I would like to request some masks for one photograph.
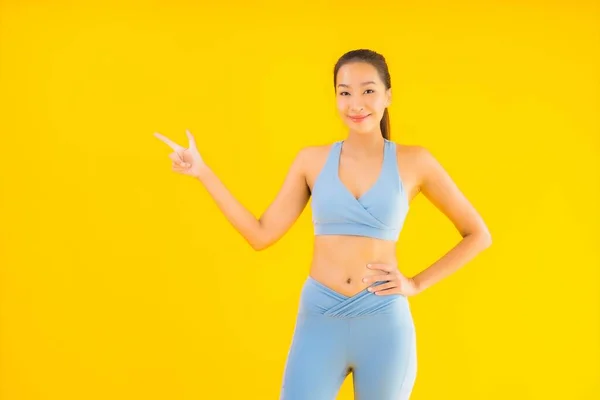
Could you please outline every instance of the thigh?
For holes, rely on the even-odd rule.
[[[417,363],[415,328],[412,319],[407,314],[395,315],[385,315],[381,314],[357,319],[352,324],[352,349],[354,370],[353,375],[354,391],[356,400],[368,400],[372,399],[385,400],[405,400],[409,398],[416,379]]]
[[[299,315],[296,324],[284,371],[283,382],[281,389],[280,400],[334,400],[345,378],[348,374],[346,343],[348,325],[346,320],[319,315]]]

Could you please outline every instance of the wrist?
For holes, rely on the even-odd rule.
[[[411,281],[413,289],[415,292],[415,294],[418,294],[422,292],[423,290],[422,286],[419,283],[417,279],[414,278],[416,277],[409,278],[410,282]]]
[[[205,164],[204,164],[200,166],[197,173],[196,173],[194,177],[199,180],[202,181],[202,180],[207,174],[210,170],[210,168]]]

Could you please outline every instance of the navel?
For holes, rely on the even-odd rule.
[[[345,281],[349,284],[353,281],[351,280],[353,279],[349,278]]]

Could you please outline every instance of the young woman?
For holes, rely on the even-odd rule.
[[[173,170],[196,178],[203,184],[227,219],[256,251],[264,249],[279,240],[299,217],[311,197],[314,228],[314,250],[309,275],[303,285],[295,328],[284,371],[280,400],[334,400],[346,376],[352,372],[356,400],[391,400],[408,399],[414,385],[417,370],[415,329],[408,301],[408,296],[414,296],[454,272],[491,244],[491,237],[483,220],[429,151],[421,146],[400,145],[390,139],[390,126],[387,108],[391,101],[391,80],[386,61],[382,55],[370,50],[361,49],[347,52],[336,63],[333,76],[338,112],[349,129],[347,138],[327,145],[306,147],[299,151],[276,198],[258,220],[238,202],[204,162],[197,149],[194,137],[188,130],[189,148],[184,148],[160,134],[154,134],[172,148]],[[411,201],[418,193],[422,193],[451,220],[462,236],[462,240],[439,260],[413,277],[404,276],[397,268],[395,247]]]

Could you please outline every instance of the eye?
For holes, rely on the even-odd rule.
[[[372,89],[369,89],[365,90],[365,93],[370,91],[370,92],[374,93],[374,90]],[[348,92],[344,91],[345,92],[340,92],[340,95],[345,96],[345,94],[349,94]]]

